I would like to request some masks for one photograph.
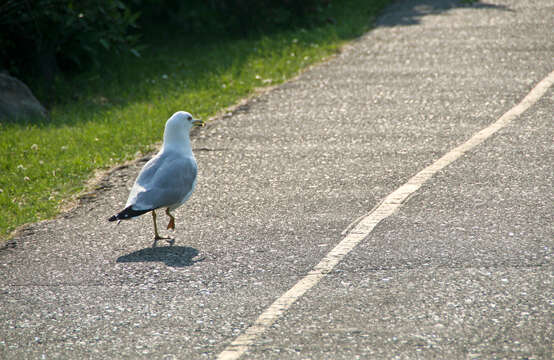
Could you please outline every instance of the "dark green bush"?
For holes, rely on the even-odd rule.
[[[133,0],[133,8],[142,11],[141,21],[147,26],[153,23],[163,23],[172,27],[173,31],[180,32],[203,33],[217,33],[228,32],[239,35],[243,35],[253,32],[272,30],[292,26],[308,26],[318,21],[322,8],[328,6],[331,0]]]
[[[24,80],[42,78],[47,90],[51,88],[56,74],[60,71],[64,73],[83,70],[92,64],[101,64],[104,55],[131,52],[138,56],[136,48],[139,32],[138,21],[143,25],[142,31],[147,32],[151,29],[180,34],[231,34],[242,36],[249,33],[298,26],[307,26],[318,21],[322,8],[329,5],[331,0],[0,0],[0,70],[6,70]]]
[[[117,53],[123,51],[135,51],[132,46],[137,42],[137,35],[130,32],[136,24],[138,14],[130,10],[123,1],[111,0],[0,0],[0,68],[4,68],[18,76],[41,76],[50,82],[58,70],[65,71],[75,69],[79,70],[91,64],[98,64],[105,53]]]

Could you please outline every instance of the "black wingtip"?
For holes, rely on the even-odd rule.
[[[132,206],[129,206],[117,214],[110,217],[110,218],[107,220],[111,222],[119,220],[126,220],[143,214],[148,212],[152,210],[153,209],[143,210],[136,210],[132,209]]]

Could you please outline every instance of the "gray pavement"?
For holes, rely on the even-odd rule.
[[[176,246],[152,249],[150,216],[116,226],[105,221],[124,201],[142,162],[111,172],[77,208],[55,220],[30,225],[15,239],[17,247],[0,250],[0,358],[214,358],[268,306],[307,273],[342,238],[341,231],[426,166],[513,107],[554,68],[554,6],[551,1],[492,1],[469,6],[450,1],[401,1],[389,7],[378,21],[378,27],[358,40],[336,58],[255,99],[228,116],[215,121],[192,139],[200,169],[197,189],[187,205],[177,211]],[[328,275],[258,339],[243,358],[308,359],[402,358],[479,359],[552,359],[553,239],[553,89],[514,122],[432,178],[398,212],[384,221]]]

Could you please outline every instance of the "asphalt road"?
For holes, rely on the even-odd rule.
[[[199,166],[199,185],[189,202],[176,212],[175,246],[151,248],[153,234],[149,216],[115,226],[105,220],[125,203],[128,191],[143,161],[111,172],[78,207],[58,218],[29,226],[14,239],[17,246],[0,249],[0,359],[45,358],[139,358],[182,359],[215,358],[240,334],[244,332],[266,308],[307,274],[344,237],[340,233],[408,179],[511,109],[554,69],[554,6],[550,0],[482,2],[472,5],[430,0],[397,2],[376,21],[378,26],[335,58],[254,99],[194,135],[193,142]],[[415,359],[552,359],[553,239],[554,92],[551,87],[536,104],[500,131],[431,178],[399,210],[381,223],[310,291],[296,301],[277,321],[257,338],[242,357],[246,359]]]

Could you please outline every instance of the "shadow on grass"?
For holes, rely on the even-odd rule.
[[[193,260],[198,254],[198,251],[194,248],[183,246],[167,246],[163,247],[145,248],[119,257],[116,262],[120,263],[137,262],[162,262],[171,267],[181,267],[190,266],[196,263],[204,260],[204,258]]]

